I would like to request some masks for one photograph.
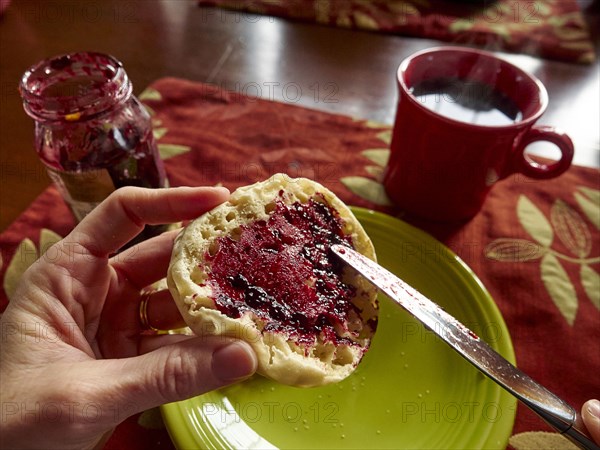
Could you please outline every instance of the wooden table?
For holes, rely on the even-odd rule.
[[[396,89],[394,75],[399,62],[414,51],[440,44],[436,41],[339,29],[209,8],[198,8],[194,0],[109,0],[98,2],[14,0],[0,21],[0,230],[5,229],[50,182],[33,149],[33,124],[23,111],[17,87],[21,74],[32,64],[51,55],[83,50],[93,50],[111,53],[123,62],[138,94],[157,77],[172,76],[213,83],[235,91],[333,112],[392,123],[395,112]],[[598,63],[588,66],[562,63],[525,56],[504,54],[503,56],[539,77],[549,90],[550,106],[541,123],[560,126],[570,134],[576,145],[575,164],[599,166],[600,75]],[[600,2],[582,4],[598,51],[600,31]]]

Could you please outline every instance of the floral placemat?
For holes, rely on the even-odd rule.
[[[493,51],[507,51],[569,62],[589,64],[595,60],[594,47],[585,21],[576,0],[293,0],[289,1],[271,0],[199,0],[200,5],[222,7],[235,10],[269,15],[339,27],[390,33],[432,39],[459,44],[478,46]]]
[[[391,127],[387,125],[244,96],[212,86],[173,78],[158,80],[140,96],[152,114],[155,134],[172,185],[209,185],[222,184],[231,189],[261,180],[279,172],[311,178],[329,187],[349,204],[379,210],[398,217],[424,229],[446,244],[470,266],[488,289],[502,312],[511,334],[519,367],[538,381],[576,407],[600,392],[597,376],[600,368],[600,171],[576,166],[552,181],[538,181],[515,175],[495,185],[481,212],[467,224],[451,227],[416,221],[393,207],[379,182],[389,154]],[[0,312],[5,308],[22,272],[56,241],[73,227],[74,221],[57,191],[51,186],[0,236],[2,288],[0,292]],[[161,449],[173,447],[157,409],[130,418],[118,427],[107,445],[109,449]],[[563,437],[552,432],[536,415],[519,406],[510,445],[515,449],[574,448]]]

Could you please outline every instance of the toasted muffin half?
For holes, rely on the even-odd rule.
[[[374,247],[364,230],[349,208],[327,188],[311,180],[278,174],[265,181],[237,189],[227,202],[204,214],[185,227],[176,240],[167,277],[168,286],[186,322],[195,334],[229,336],[248,341],[258,356],[258,373],[284,384],[298,386],[317,386],[340,381],[353,372],[367,350],[376,329],[378,309],[376,289],[352,269],[344,265],[329,248],[334,244],[343,244],[351,247],[370,258],[375,259]]]

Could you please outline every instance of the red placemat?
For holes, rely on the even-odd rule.
[[[200,5],[221,7],[340,27],[398,34],[482,47],[494,51],[508,51],[564,61],[589,64],[595,60],[594,48],[586,24],[576,0],[371,0],[294,0],[282,2],[271,0],[199,0]]]
[[[333,190],[348,204],[372,208],[401,217],[428,231],[455,251],[475,272],[496,300],[510,330],[519,366],[535,379],[576,407],[600,392],[600,382],[595,374],[600,373],[600,175],[598,170],[575,166],[555,180],[539,182],[517,175],[500,182],[494,187],[482,211],[469,223],[451,228],[414,221],[389,205],[379,181],[388,156],[391,131],[389,126],[362,120],[244,96],[204,84],[168,78],[157,81],[140,96],[152,112],[155,131],[172,185],[212,185],[220,183],[231,189],[258,181],[279,172],[312,178]],[[7,295],[23,267],[34,260],[53,240],[65,235],[75,224],[56,189],[50,186],[0,237],[3,266],[0,275],[4,282],[0,295],[0,310],[7,306]],[[106,448],[152,449],[173,448],[156,409],[131,418],[118,427]],[[549,431],[538,417],[519,406],[511,444],[515,448],[550,448],[554,440],[564,447],[563,437]]]

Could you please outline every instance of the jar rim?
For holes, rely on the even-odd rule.
[[[58,120],[75,121],[102,113],[115,106],[124,102],[131,96],[132,86],[121,62],[111,55],[97,52],[76,52],[51,57],[34,64],[23,74],[19,87],[25,111],[36,120]]]

